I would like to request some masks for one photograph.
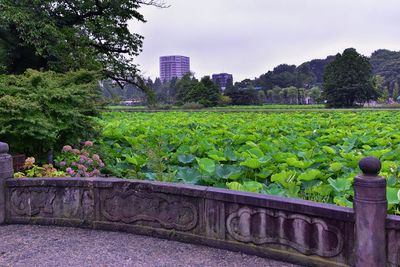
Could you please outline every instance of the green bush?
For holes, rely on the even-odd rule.
[[[97,83],[98,78],[96,73],[82,70],[65,74],[59,74],[52,72],[41,72],[29,70],[22,75],[0,75],[0,140],[9,143],[12,152],[24,153],[28,155],[33,155],[41,159],[45,158],[46,154],[51,151],[59,151],[64,144],[76,144],[81,140],[91,139],[95,134],[96,123],[95,117],[99,115],[99,110],[103,106]]]

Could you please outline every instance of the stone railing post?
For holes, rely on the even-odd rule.
[[[8,154],[9,148],[8,144],[0,142],[0,224],[3,224],[5,221],[5,180],[13,177],[13,168],[12,159],[11,155]]]
[[[381,162],[376,157],[366,157],[359,162],[359,167],[363,172],[354,179],[354,189],[355,193],[354,200],[355,224],[355,267],[367,267],[386,266],[386,236],[385,223],[387,215],[386,183],[386,179],[378,175],[381,168]]]

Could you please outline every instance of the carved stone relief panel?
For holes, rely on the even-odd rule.
[[[160,228],[173,229],[181,231],[188,231],[194,229],[198,223],[198,205],[193,204],[188,198],[178,196],[152,192],[123,189],[102,190],[101,205],[101,214],[109,221],[129,224],[133,224],[139,222],[156,223]]]
[[[31,217],[36,215],[45,213],[48,214],[53,214],[54,210],[53,207],[53,203],[56,196],[56,190],[53,188],[16,188],[11,190],[10,199],[10,204],[11,214],[22,216],[26,216]]]
[[[61,219],[79,219],[85,221],[91,221],[94,217],[94,205],[93,194],[91,190],[82,188],[70,187],[23,187],[19,188],[10,188],[10,210],[11,216],[30,217],[58,218]]]
[[[280,211],[270,210],[262,208],[257,208],[243,207],[238,210],[229,214],[226,221],[226,226],[228,234],[235,240],[246,243],[252,243],[257,245],[272,244],[276,244],[288,246],[306,255],[318,255],[322,257],[334,257],[341,253],[343,249],[343,235],[340,229],[320,219],[298,214],[290,214]]]

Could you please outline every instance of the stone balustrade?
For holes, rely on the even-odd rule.
[[[310,266],[400,266],[400,217],[386,215],[386,179],[379,176],[380,162],[377,158],[368,157],[359,162],[362,173],[355,178],[354,184],[355,196],[353,209],[295,199],[227,190],[200,186],[109,178],[33,178],[13,179],[12,160],[8,153],[8,146],[0,142],[0,219],[2,223],[12,224],[14,223],[68,226],[117,231],[122,231],[211,246],[263,256]]]

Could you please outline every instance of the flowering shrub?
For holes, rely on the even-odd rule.
[[[99,155],[93,153],[92,149],[93,147],[93,142],[89,141],[83,142],[83,148],[80,150],[67,145],[63,147],[61,156],[57,158],[56,163],[59,168],[67,173],[72,177],[92,177],[100,175],[100,170],[105,166]]]
[[[66,175],[65,171],[60,171],[55,168],[54,168],[52,164],[46,164],[42,166],[39,166],[35,164],[35,158],[33,157],[28,157],[25,161],[22,172],[18,172],[14,174],[15,179],[16,178],[31,177],[65,177]]]

